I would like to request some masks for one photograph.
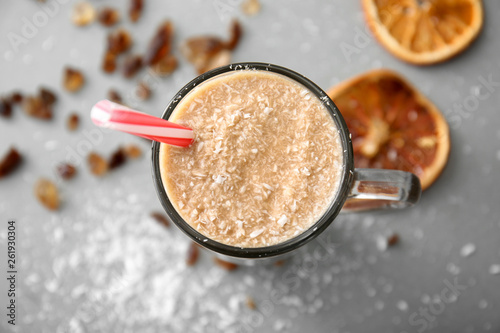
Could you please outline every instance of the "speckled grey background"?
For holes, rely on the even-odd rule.
[[[246,33],[234,55],[234,61],[262,61],[286,66],[306,75],[325,89],[351,76],[373,68],[386,67],[402,72],[444,112],[451,125],[452,148],[449,163],[441,177],[423,196],[418,207],[404,211],[341,216],[321,237],[323,244],[335,244],[329,253],[316,241],[282,267],[240,268],[230,274],[213,265],[210,255],[204,252],[196,267],[185,267],[186,237],[174,228],[164,229],[149,217],[149,212],[160,209],[150,176],[148,143],[124,134],[105,132],[90,149],[108,155],[120,144],[135,142],[145,150],[145,156],[98,180],[81,164],[77,178],[67,182],[57,181],[64,203],[59,213],[48,212],[33,198],[33,184],[41,175],[56,180],[53,164],[68,159],[70,150],[90,148],[85,133],[94,129],[88,117],[90,107],[113,87],[129,98],[136,81],[148,74],[142,71],[135,80],[124,80],[119,74],[105,75],[99,70],[107,29],[97,24],[82,28],[72,26],[69,17],[74,1],[61,1],[55,13],[15,50],[7,37],[22,33],[24,18],[33,23],[33,16],[50,6],[27,1],[3,1],[0,5],[0,96],[16,89],[32,94],[41,85],[59,91],[54,120],[46,123],[29,118],[16,108],[12,119],[0,119],[0,154],[13,144],[26,158],[21,170],[0,182],[0,317],[2,332],[305,332],[500,332],[500,275],[491,274],[500,263],[500,206],[499,202],[500,122],[499,1],[484,0],[486,19],[484,30],[473,46],[457,58],[440,65],[422,68],[405,64],[390,55],[366,33],[359,1],[262,1],[262,11],[256,17],[243,17],[237,0],[146,1],[144,16],[133,26],[125,16],[121,23],[132,32],[135,42],[133,52],[143,52],[157,25],[166,17],[173,21],[176,28],[176,45],[189,36],[202,33],[226,35],[228,17],[240,16]],[[17,327],[6,324],[6,219],[16,219],[18,240]],[[158,116],[175,92],[196,74],[184,61],[172,77],[156,82],[152,100],[137,105],[141,109]],[[88,82],[76,95],[61,92],[62,68],[68,64],[83,70]],[[384,252],[377,249],[377,239],[394,231],[401,236],[401,244]],[[82,127],[75,133],[67,132],[64,119],[73,110],[82,115]],[[114,5],[125,15],[126,1],[91,1],[97,6]],[[258,307],[252,311],[244,303],[250,295]],[[357,49],[350,56],[342,53],[347,44]],[[481,83],[484,79],[497,82],[488,87]],[[475,250],[472,254],[460,253],[469,249]]]

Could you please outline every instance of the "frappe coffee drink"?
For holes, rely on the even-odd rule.
[[[343,148],[338,129],[331,114],[320,99],[303,85],[281,74],[260,70],[240,70],[221,74],[205,81],[190,91],[176,106],[169,118],[173,122],[193,129],[196,139],[190,147],[184,148],[161,144],[159,161],[162,181],[169,198],[178,214],[193,228],[206,237],[227,245],[244,248],[265,247],[278,244],[297,236],[307,230],[327,211],[339,189],[342,176],[344,172]]]
[[[182,133],[191,135],[187,145],[178,147],[158,142],[152,144],[152,167],[154,183],[161,203],[170,220],[198,244],[229,260],[252,265],[258,259],[277,260],[301,247],[325,231],[344,207],[345,211],[390,208],[401,208],[414,205],[419,200],[421,189],[419,179],[411,173],[393,170],[367,169],[355,169],[352,146],[349,131],[339,110],[323,90],[304,76],[284,67],[261,63],[242,63],[221,67],[200,75],[184,86],[169,103],[162,117],[166,127],[182,126]],[[157,133],[169,138],[168,129]],[[171,135],[180,138],[177,128]]]

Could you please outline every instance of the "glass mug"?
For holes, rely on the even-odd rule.
[[[401,208],[411,206],[417,203],[421,194],[421,188],[419,178],[412,173],[395,170],[369,169],[354,169],[353,151],[350,134],[341,113],[325,92],[314,83],[302,75],[284,67],[262,63],[237,63],[215,69],[200,75],[183,87],[170,102],[162,115],[162,119],[168,119],[180,101],[196,87],[206,81],[219,75],[242,70],[260,70],[280,74],[304,86],[321,100],[333,119],[338,129],[343,151],[343,170],[338,191],[325,213],[303,233],[276,245],[253,248],[244,248],[227,245],[208,238],[189,225],[177,212],[169,198],[163,185],[160,170],[160,142],[152,142],[152,169],[153,179],[159,199],[170,220],[200,246],[213,252],[222,259],[233,262],[247,264],[253,264],[258,261],[273,261],[280,260],[319,235],[332,223],[341,210],[346,211],[356,211],[385,208]]]

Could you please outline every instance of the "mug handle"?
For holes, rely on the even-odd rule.
[[[346,201],[342,209],[343,212],[361,211],[388,208],[403,208],[412,206],[419,201],[421,194],[421,185],[418,177],[410,172],[396,170],[374,169],[355,169],[354,172],[352,185]]]

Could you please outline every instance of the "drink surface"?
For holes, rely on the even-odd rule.
[[[240,70],[215,77],[202,83],[181,100],[168,120],[193,128],[196,139],[190,147],[182,148],[162,144],[160,152],[160,167],[163,184],[170,200],[181,217],[195,229],[206,237],[225,244],[240,247],[262,247],[278,244],[300,234],[316,222],[329,207],[339,188],[343,165],[343,150],[336,125],[328,111],[319,99],[302,85],[279,74],[256,70]]]

